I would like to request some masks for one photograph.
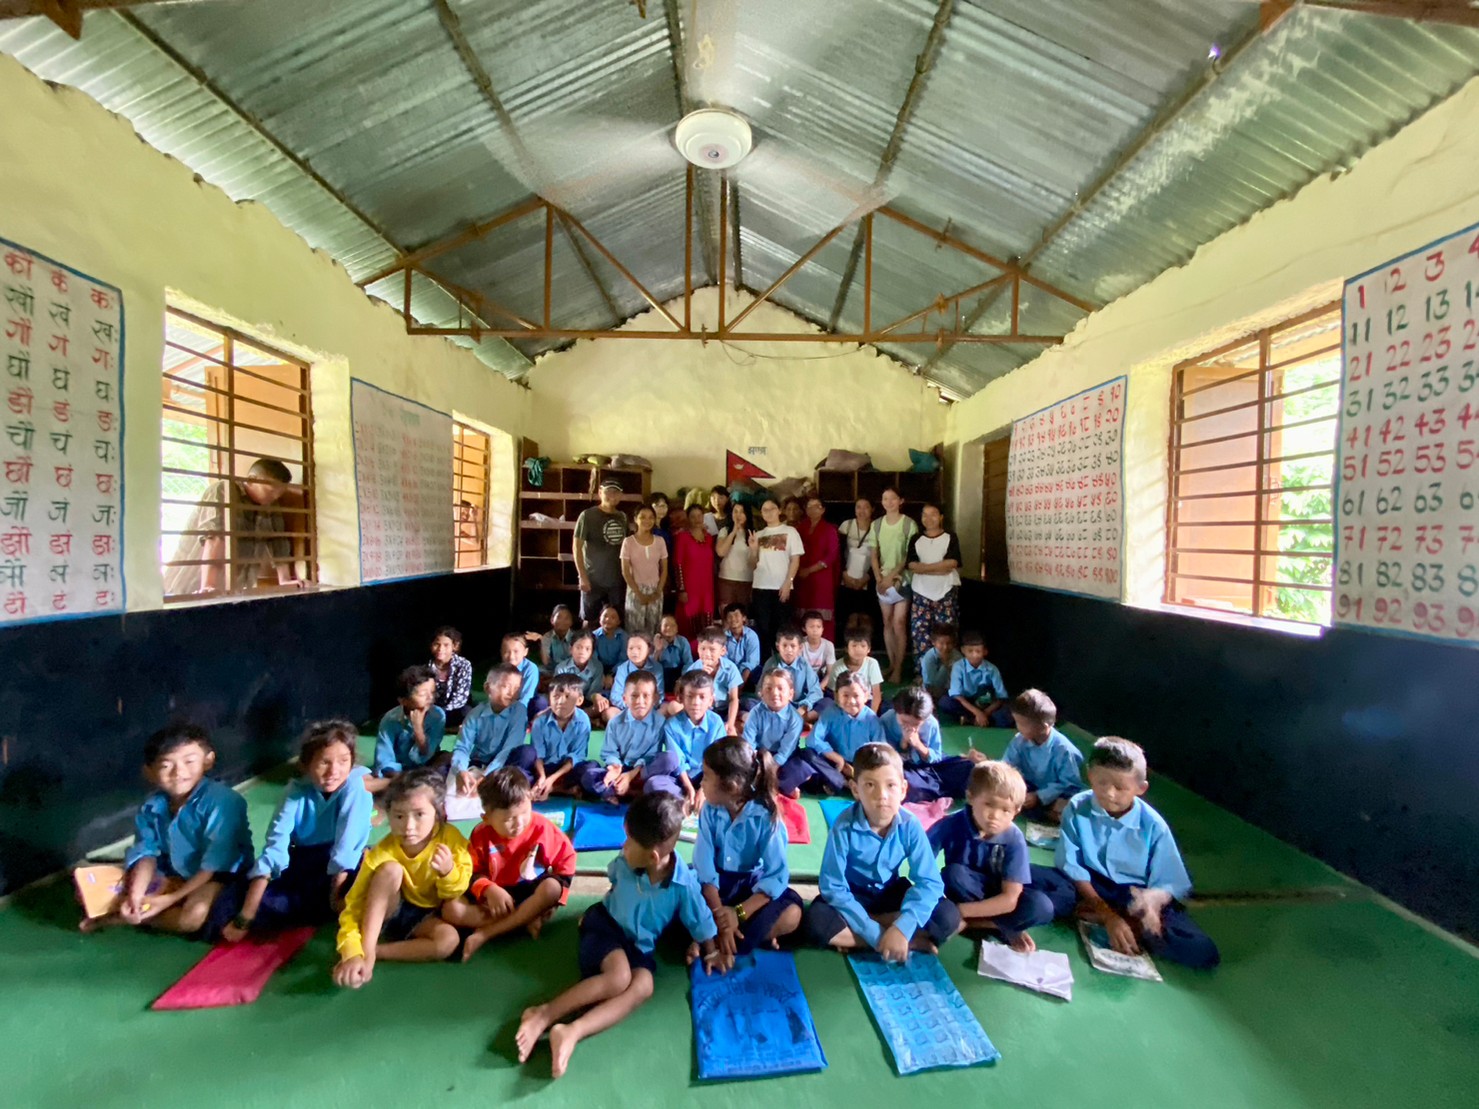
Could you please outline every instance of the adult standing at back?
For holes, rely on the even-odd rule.
[[[910,624],[916,660],[930,649],[934,626],[949,625],[959,632],[959,589],[961,582],[958,570],[963,560],[957,536],[943,528],[943,513],[937,504],[925,503],[920,512],[921,532],[915,537],[910,552],[908,568],[912,574]]]
[[[907,566],[913,541],[919,532],[917,522],[902,513],[904,501],[896,488],[888,487],[880,494],[884,513],[869,535],[877,595],[882,615],[885,644],[889,667],[887,681],[897,684],[901,682],[909,644],[908,621],[910,606],[910,574]]]
[[[803,540],[804,550],[797,575],[795,591],[792,600],[797,615],[796,624],[801,625],[801,615],[810,609],[820,612],[823,620],[823,637],[832,641],[836,636],[835,610],[840,541],[837,528],[825,519],[825,505],[815,493],[805,500],[804,519],[795,527]]]
[[[801,537],[793,527],[783,523],[779,505],[773,496],[766,495],[759,506],[763,527],[749,537],[751,563],[754,568],[752,587],[751,623],[760,640],[762,663],[775,648],[775,635],[786,615],[804,547]]]
[[[859,498],[855,503],[855,516],[839,526],[840,554],[842,562],[842,576],[837,598],[836,622],[839,633],[845,635],[851,616],[858,615],[866,617],[872,627],[876,644],[881,630],[881,619],[876,594],[872,588],[870,539],[875,525],[873,504],[866,498]]]
[[[620,612],[625,612],[625,584],[621,569],[620,552],[628,533],[628,519],[619,507],[623,489],[616,481],[606,481],[600,487],[598,504],[582,512],[576,522],[573,543],[573,556],[579,579],[581,620],[588,627],[596,626],[603,604],[611,603]]]

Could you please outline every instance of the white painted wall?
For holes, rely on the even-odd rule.
[[[775,342],[693,342],[605,339],[582,341],[566,351],[539,358],[529,376],[533,396],[532,433],[544,454],[560,462],[583,452],[632,453],[648,457],[654,465],[653,488],[671,494],[678,486],[711,485],[723,480],[726,449],[744,455],[750,446],[765,447],[765,454],[750,459],[777,477],[808,476],[833,447],[869,452],[880,469],[907,469],[909,448],[927,450],[943,439],[947,406],[939,402],[938,392],[897,362],[866,347]],[[768,333],[817,332],[816,327],[767,301],[742,324],[745,329]],[[694,293],[693,327],[717,327],[717,288]],[[624,325],[637,330],[661,330],[668,325],[654,309]],[[731,318],[753,298],[730,290],[726,311]],[[667,307],[680,315],[681,299]]]
[[[1087,318],[1062,344],[951,408],[947,424],[959,528],[969,570],[979,567],[980,460],[970,446],[997,434],[1015,419],[1125,372],[1129,374],[1125,456],[1127,531],[1127,600],[1134,605],[1157,606],[1163,592],[1171,369],[1180,360],[1338,297],[1344,279],[1479,220],[1479,84],[1479,79],[1368,153],[1344,176],[1316,179],[1297,194],[1201,248],[1187,265],[1170,271]]]
[[[311,362],[322,581],[333,586],[359,583],[358,524],[348,406],[351,375],[495,432],[495,492],[511,505],[516,459],[514,444],[529,417],[529,393],[492,371],[469,353],[441,339],[408,337],[396,311],[365,296],[332,258],[312,250],[260,205],[232,202],[222,190],[197,182],[188,167],[141,142],[129,123],[73,88],[48,86],[6,55],[0,59],[0,235],[123,289],[126,313],[124,482],[126,491],[125,558],[129,610],[158,608],[162,589],[157,556],[159,542],[161,363],[166,300],[243,330]],[[494,562],[507,566],[512,550],[507,525],[494,529]]]

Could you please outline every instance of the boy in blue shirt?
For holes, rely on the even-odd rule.
[[[931,648],[918,659],[919,682],[931,695],[943,715],[947,711],[945,703],[949,695],[949,686],[953,665],[962,658],[956,647],[957,630],[952,624],[938,623],[931,628]]]
[[[643,777],[645,767],[661,753],[663,718],[655,709],[657,689],[655,677],[649,672],[640,669],[628,676],[623,693],[627,707],[607,724],[598,764],[588,764],[579,777],[580,788],[587,797],[598,798],[616,804],[629,794]]]
[[[839,677],[835,703],[823,712],[807,739],[807,748],[798,751],[780,770],[779,791],[794,798],[802,787],[825,794],[844,793],[853,774],[852,761],[859,749],[870,743],[884,742],[882,723],[870,707],[871,685],[862,673],[846,673]]]
[[[144,926],[173,933],[194,934],[206,927],[218,898],[238,873],[251,863],[253,847],[245,799],[225,785],[206,776],[215,763],[215,751],[204,728],[184,724],[155,732],[144,748],[146,775],[155,787],[135,817],[135,840],[126,853],[122,900],[114,912],[81,922],[84,933],[115,925]],[[219,931],[219,922],[212,922],[211,933]]]
[[[622,627],[622,613],[614,604],[606,603],[599,614],[599,626],[591,632],[596,657],[599,659],[606,674],[605,686],[609,689],[612,685],[611,676],[616,668],[625,659],[628,634]]]
[[[973,750],[973,758],[958,756],[944,757],[940,725],[933,715],[934,707],[930,694],[921,686],[902,688],[894,697],[891,709],[880,718],[885,742],[899,751],[903,762],[909,802],[929,802],[941,797],[959,798],[964,796],[973,765],[986,756]]]
[[[504,635],[501,644],[501,657],[504,664],[514,667],[518,671],[521,681],[518,698],[525,710],[527,719],[531,719],[549,706],[546,698],[538,693],[540,674],[539,668],[528,656],[528,644],[523,633],[511,632]]]
[[[578,674],[566,673],[554,676],[549,687],[549,709],[536,718],[530,730],[530,744],[515,747],[505,764],[523,770],[530,781],[530,798],[536,802],[547,800],[552,793],[574,793],[578,786],[579,774],[593,764],[589,759],[588,752],[592,729],[589,718],[580,709],[584,694],[584,683]]]
[[[649,793],[635,800],[625,816],[627,839],[618,858],[607,867],[611,886],[602,904],[589,908],[579,923],[579,966],[582,980],[549,1001],[524,1010],[515,1038],[519,1061],[526,1062],[547,1030],[554,1078],[562,1076],[579,1041],[618,1024],[653,995],[654,953],[659,936],[678,918],[698,945],[707,971],[714,958],[717,927],[694,872],[675,851],[683,819],[682,803],[665,793]],[[581,1014],[568,1024],[559,1022],[574,1013]]]
[[[840,815],[830,829],[819,876],[819,895],[807,909],[805,925],[814,943],[842,950],[872,948],[888,962],[905,962],[911,950],[931,952],[961,929],[961,913],[945,896],[934,852],[918,819],[902,807],[905,791],[902,762],[896,750],[884,744],[867,744],[856,753],[851,788],[857,802]],[[908,863],[909,879],[899,872]]]
[[[725,634],[725,654],[740,672],[743,682],[748,686],[760,664],[761,645],[757,633],[747,625],[747,614],[744,604],[733,603],[725,607],[723,614]]]
[[[724,723],[711,709],[713,701],[713,681],[700,670],[681,677],[678,690],[682,711],[668,718],[663,729],[663,751],[647,768],[648,788],[667,792],[682,799],[688,812],[696,811],[699,801],[695,787],[702,774],[704,753],[711,744],[726,737]]]
[[[584,633],[571,640],[571,658],[556,666],[555,675],[574,674],[582,680],[583,690],[583,712],[594,721],[602,719],[603,708],[607,701],[604,695],[605,670],[594,651],[594,640],[590,634]]]
[[[987,760],[973,766],[967,789],[968,807],[939,820],[927,833],[933,851],[944,853],[943,877],[946,896],[958,906],[966,929],[996,930],[1013,950],[1027,954],[1037,949],[1027,929],[1052,922],[1054,906],[1045,894],[1030,887],[1032,880],[1028,846],[1022,832],[1013,822],[1021,808],[1027,789],[1018,771],[1003,762]]]
[[[1077,747],[1056,729],[1056,706],[1046,693],[1030,688],[1014,699],[1010,707],[1018,731],[1006,748],[1003,761],[1016,768],[1025,780],[1027,792],[1023,806],[1030,819],[1059,823],[1069,800],[1083,789],[1082,769],[1083,757]]]
[[[952,666],[947,698],[941,705],[940,713],[981,728],[1013,726],[1010,712],[1006,705],[1008,694],[1000,673],[995,665],[986,661],[987,648],[979,632],[965,632],[960,639],[961,658]]]
[[[804,724],[814,723],[818,718],[817,706],[822,696],[820,685],[815,671],[802,657],[803,633],[793,625],[787,625],[780,629],[776,637],[776,654],[765,663],[763,675],[777,669],[784,669],[790,673],[792,680],[792,704],[801,716]]]
[[[755,748],[768,750],[783,770],[797,752],[803,727],[801,717],[791,703],[793,693],[789,672],[783,668],[765,673],[760,685],[760,700],[747,714],[743,728],[743,738]]]
[[[714,703],[713,710],[725,721],[726,735],[739,735],[737,721],[740,704],[740,690],[743,684],[743,678],[734,663],[725,655],[723,631],[716,626],[710,626],[699,633],[696,641],[698,658],[685,672],[690,674],[702,671],[713,681]],[[680,705],[676,702],[669,706],[668,716],[682,711]]]
[[[1104,926],[1112,948],[1124,954],[1148,953],[1197,969],[1213,968],[1221,959],[1215,944],[1190,917],[1182,903],[1191,893],[1191,882],[1170,829],[1162,817],[1140,798],[1148,788],[1145,756],[1140,746],[1116,736],[1099,738],[1085,761],[1090,789],[1073,796],[1063,813],[1054,867],[1032,866],[1032,885],[1050,898],[1057,918],[1073,916]]]
[[[653,675],[656,685],[657,702],[661,702],[665,687],[661,663],[654,656],[652,639],[644,633],[632,633],[627,637],[626,657],[615,669],[608,703],[604,715],[607,723],[625,709],[624,692],[627,680],[633,673],[644,671]]]
[[[445,765],[450,757],[440,749],[445,731],[446,712],[435,704],[436,674],[429,666],[413,666],[401,672],[398,678],[398,704],[382,717],[378,730],[373,769],[375,779],[367,783],[372,792],[379,792],[388,784],[388,780],[405,769]]]
[[[465,718],[451,757],[451,774],[457,793],[464,796],[473,796],[483,776],[508,764],[516,749],[525,744],[528,720],[524,703],[519,699],[522,675],[513,664],[505,663],[491,669],[485,681],[488,701],[478,706]]]
[[[679,678],[694,662],[692,647],[688,639],[681,635],[676,617],[667,613],[660,622],[659,634],[654,644],[654,656],[663,670],[664,689],[677,690]]]

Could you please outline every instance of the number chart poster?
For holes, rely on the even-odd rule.
[[[1344,366],[1336,503],[1337,543],[1333,621],[1340,624],[1479,646],[1479,225],[1474,226],[1347,281],[1343,300]]]
[[[125,605],[122,557],[123,302],[120,290],[18,245],[0,239],[0,361],[4,367],[4,438],[0,445],[0,624],[82,617],[121,611]]]
[[[452,512],[453,494],[452,417],[354,378],[350,385],[360,539],[361,581],[365,583],[452,572],[454,566]]]
[[[1010,576],[1013,583],[1032,585],[1119,601],[1122,594],[1123,478],[1123,435],[1127,379],[1120,377],[1078,394],[1014,423],[1010,442],[1006,504],[1006,528]]]

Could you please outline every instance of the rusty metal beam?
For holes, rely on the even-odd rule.
[[[925,317],[937,311],[942,312],[966,298],[979,295],[1009,281],[1016,282],[1016,275],[1009,273],[1004,273],[948,297],[940,296],[930,304],[909,315],[898,319],[876,330],[866,326],[864,332],[875,336],[880,339],[888,337],[889,333],[900,327]]]
[[[417,268],[416,272],[420,273],[428,280],[444,288],[483,325],[482,332],[486,333],[493,325],[486,323],[491,315],[498,315],[510,320],[525,332],[539,330],[539,325],[518,314],[492,298],[458,284],[443,276]]]
[[[362,288],[391,276],[408,266],[417,267],[432,259],[483,237],[501,227],[542,210],[547,202],[536,196],[531,196],[497,215],[478,221],[459,231],[411,251],[403,252],[394,264],[356,282]]]
[[[556,210],[560,226],[580,265],[605,303],[613,318],[619,321],[622,317],[622,311],[596,269],[580,239],[575,235],[570,225],[568,215],[561,210]]]
[[[592,244],[599,253],[629,282],[634,286],[648,303],[668,320],[675,329],[682,329],[683,325],[678,320],[612,253],[575,217],[567,213],[562,213],[563,217]],[[559,211],[552,205],[548,207],[551,212]],[[546,276],[548,291],[548,272]]]
[[[757,295],[754,300],[730,322],[726,331],[721,334],[728,336],[734,334],[734,329],[757,308],[782,286],[809,261],[849,225],[843,224],[834,228],[795,261],[790,267],[765,290]]]
[[[712,331],[590,330],[583,329],[539,328],[532,330],[500,328],[487,328],[478,330],[479,337],[531,341],[543,340],[572,341],[587,339],[609,339],[711,342],[721,339],[727,342],[765,342],[833,345],[872,345],[881,336],[858,333],[841,334],[819,333],[751,333],[719,335]],[[940,330],[932,332],[912,332],[882,337],[892,344],[938,344],[958,342],[983,345],[1026,344],[1056,345],[1063,341],[1063,336],[1045,335],[982,335]],[[415,327],[407,329],[411,335],[473,336],[472,328]]]
[[[1479,28],[1479,9],[1464,0],[1451,0],[1447,2],[1435,2],[1431,0],[1409,0],[1405,2],[1371,2],[1364,0],[1302,0],[1305,7],[1403,19],[1419,23],[1432,23]]]
[[[0,20],[25,18],[38,15],[48,18],[72,38],[77,39],[81,36],[85,12],[96,10],[120,10],[141,6],[155,0],[0,0]],[[175,0],[175,2],[202,2],[202,0]]]
[[[678,0],[664,0],[664,13],[668,34],[675,95],[680,116],[685,116],[695,108],[688,90],[685,59],[685,46]],[[695,191],[695,202],[699,224],[702,229],[700,244],[704,261],[706,284],[715,284],[716,277],[714,221],[709,206],[707,192],[701,179]]]

